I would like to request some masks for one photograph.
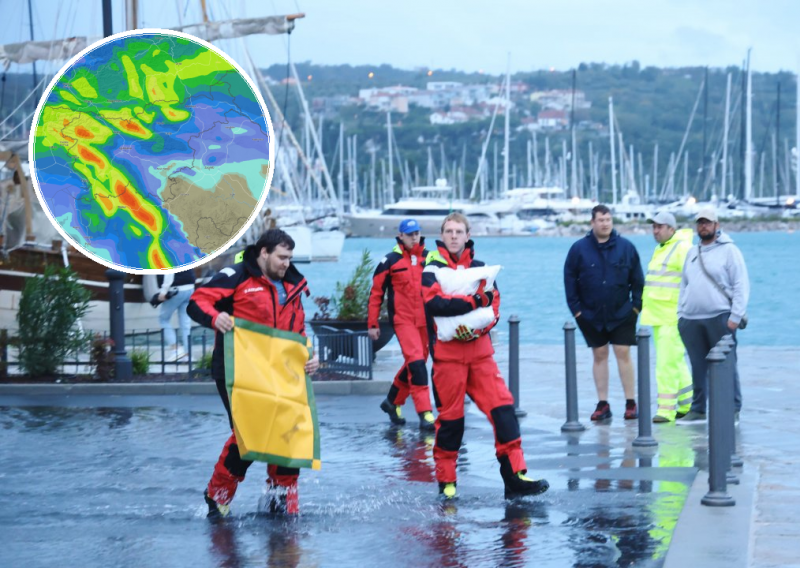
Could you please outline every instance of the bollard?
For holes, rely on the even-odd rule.
[[[520,375],[519,360],[519,330],[520,318],[516,315],[511,315],[508,320],[509,324],[509,389],[514,400],[515,416],[520,417],[526,416],[527,412],[519,408],[519,379]]]
[[[635,447],[655,447],[659,444],[652,435],[650,391],[650,362],[649,341],[651,334],[650,328],[641,327],[637,333],[637,349],[638,363],[637,367],[638,411],[638,422],[639,436],[631,443]]]
[[[720,365],[720,375],[721,385],[720,389],[722,400],[722,413],[723,435],[725,442],[725,459],[728,484],[739,484],[739,479],[732,470],[733,456],[735,452],[735,422],[734,413],[735,409],[734,398],[734,366],[733,359],[730,354],[732,350],[732,344],[729,340],[730,335],[722,337],[715,347],[722,353],[725,359]]]
[[[726,453],[727,445],[724,438],[723,409],[724,402],[722,396],[720,380],[722,372],[721,366],[725,359],[724,354],[716,347],[709,352],[706,358],[709,370],[709,419],[708,423],[709,433],[709,492],[701,499],[701,503],[708,506],[735,506],[735,501],[727,492],[727,464]]]
[[[123,280],[126,274],[113,269],[107,269],[105,274],[109,281],[109,309],[111,337],[114,342],[115,360],[115,380],[129,380],[132,375],[132,363],[125,350],[124,302],[124,293]]]
[[[565,356],[566,378],[566,402],[567,420],[561,427],[561,432],[579,432],[587,429],[578,421],[577,380],[577,372],[575,338],[575,333],[576,325],[571,321],[567,321],[563,327],[565,334]]]
[[[730,429],[729,427],[730,437],[729,442],[731,450],[731,466],[734,467],[742,468],[744,464],[742,459],[736,452],[736,426],[735,422],[734,383],[735,368],[736,362],[732,356],[727,356],[726,361],[730,385],[731,395],[730,402],[731,406],[730,419]],[[720,341],[728,351],[726,351],[726,356],[735,346],[735,341],[732,334],[726,334]]]

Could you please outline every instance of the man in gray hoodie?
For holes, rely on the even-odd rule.
[[[708,207],[700,210],[696,216],[696,229],[701,243],[688,252],[683,270],[678,307],[678,328],[691,363],[694,394],[690,411],[683,417],[676,420],[676,424],[700,423],[706,421],[707,366],[706,357],[709,352],[723,336],[730,333],[736,341],[736,331],[746,311],[749,295],[749,282],[746,266],[742,255],[729,236],[721,231],[715,208]],[[732,351],[735,373],[735,410],[737,419],[742,403],[741,389],[736,361],[736,343]]]

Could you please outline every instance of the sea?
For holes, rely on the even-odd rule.
[[[506,343],[508,334],[508,317],[513,314],[520,317],[520,343],[537,345],[563,344],[565,322],[572,319],[566,303],[563,282],[563,264],[570,247],[577,239],[573,237],[475,237],[476,258],[490,264],[499,264],[503,267],[497,281],[501,296],[501,321],[498,325],[498,341]],[[742,345],[800,347],[800,232],[779,232],[728,233],[742,252],[747,265],[751,287],[748,310],[749,326],[737,336]],[[346,240],[339,262],[302,264],[297,267],[307,278],[312,297],[333,295],[337,281],[346,281],[360,261],[363,250],[368,250],[376,264],[395,246],[393,239],[351,238]],[[645,270],[656,244],[650,234],[625,236],[636,246]],[[313,316],[316,307],[310,299],[305,304],[308,319]],[[435,239],[426,239],[429,250],[435,246]]]

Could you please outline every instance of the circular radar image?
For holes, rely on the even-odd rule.
[[[182,33],[150,29],[117,34],[91,46],[70,61],[51,82],[36,111],[30,138],[31,178],[45,212],[66,240],[97,262],[124,272],[150,274],[194,268],[222,253],[246,231],[258,215],[267,196],[272,173],[273,138],[271,122],[261,95],[237,64],[212,45]]]

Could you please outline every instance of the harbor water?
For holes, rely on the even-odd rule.
[[[497,281],[502,297],[499,342],[505,342],[507,329],[505,322],[512,313],[521,316],[520,339],[522,344],[557,344],[563,341],[562,326],[571,316],[566,304],[563,283],[563,266],[568,250],[576,238],[564,237],[533,238],[527,237],[476,237],[476,257],[488,264],[499,264],[504,266]],[[730,233],[743,253],[750,277],[751,291],[748,309],[749,325],[739,336],[741,343],[758,346],[800,346],[800,302],[798,296],[798,285],[800,281],[800,263],[797,259],[800,248],[800,232]],[[393,239],[346,239],[342,255],[338,263],[316,263],[299,266],[300,270],[308,279],[312,297],[334,294],[336,281],[346,281],[359,261],[364,249],[370,250],[374,262],[379,262],[394,245]],[[636,246],[645,270],[655,246],[655,240],[649,235],[626,235]],[[312,317],[316,307],[310,298],[306,304],[308,318]],[[426,238],[429,250],[435,247],[435,237]]]

